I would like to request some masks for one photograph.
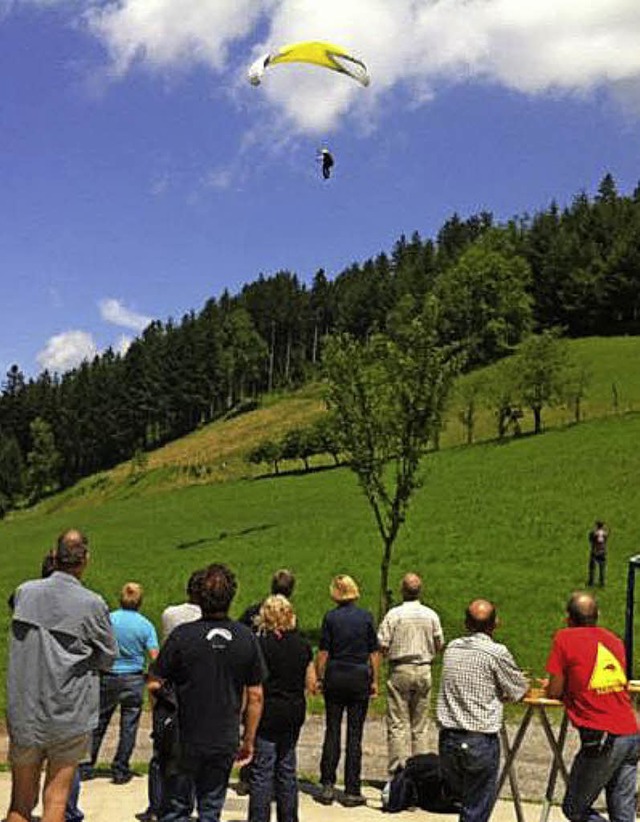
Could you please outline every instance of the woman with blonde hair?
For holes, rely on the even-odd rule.
[[[298,822],[298,796],[296,770],[296,746],[306,712],[305,690],[312,693],[315,689],[315,674],[311,646],[296,630],[296,616],[290,602],[283,595],[271,595],[262,603],[257,620],[258,640],[269,673],[264,684],[264,709],[257,733],[250,777],[249,822],[270,822],[271,798],[275,795],[278,822]]]
[[[343,804],[349,808],[367,803],[361,792],[362,735],[370,697],[376,697],[379,661],[377,635],[371,613],[355,605],[360,595],[357,583],[349,575],[338,575],[331,581],[330,595],[337,607],[326,614],[323,620],[317,663],[318,680],[324,694],[326,722],[321,764],[322,791],[318,801],[327,805],[333,802],[337,768],[340,756],[340,734],[343,712],[347,712],[347,731],[345,761],[345,793]]]

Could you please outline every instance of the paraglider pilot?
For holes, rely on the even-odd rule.
[[[323,148],[320,153],[320,157],[322,164],[322,175],[325,180],[329,179],[331,175],[331,170],[334,165],[334,160],[332,155],[327,148]]]

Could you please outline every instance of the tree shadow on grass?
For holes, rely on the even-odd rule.
[[[261,532],[275,528],[276,524],[260,524],[262,525],[252,526],[236,531],[222,531],[216,535],[179,543],[175,547],[179,550],[183,550],[200,547],[204,545],[220,542],[226,539],[241,538],[250,534]]]

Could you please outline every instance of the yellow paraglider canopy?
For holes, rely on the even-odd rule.
[[[364,86],[369,86],[370,78],[365,64],[341,47],[327,42],[315,41],[306,41],[283,46],[275,52],[264,55],[254,62],[248,71],[249,81],[255,85],[259,85],[263,75],[268,66],[281,63],[308,63],[346,74]]]

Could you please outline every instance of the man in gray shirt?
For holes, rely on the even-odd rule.
[[[60,536],[56,551],[56,570],[49,578],[25,582],[16,591],[9,659],[7,716],[10,744],[9,753],[12,775],[12,797],[7,822],[29,822],[38,797],[40,772],[46,759],[47,766],[43,796],[43,822],[63,822],[66,802],[78,762],[86,756],[92,731],[97,726],[99,699],[98,671],[109,669],[118,653],[106,605],[100,597],[84,588],[80,581],[88,562],[87,540],[81,532],[71,529]]]
[[[465,624],[469,635],[451,641],[444,654],[442,675],[437,707],[437,717],[440,728],[439,748],[443,775],[454,795],[462,804],[460,818],[466,822],[487,822],[494,804],[500,755],[499,734],[503,718],[503,702],[518,702],[527,691],[528,683],[506,646],[494,641],[492,636],[496,626],[496,610],[494,604],[481,598],[470,603],[466,611]]]

